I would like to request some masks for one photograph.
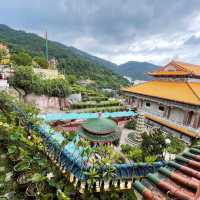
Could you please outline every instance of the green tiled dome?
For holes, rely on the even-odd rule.
[[[79,133],[79,135],[89,140],[89,141],[98,142],[113,142],[119,140],[121,133],[121,132],[116,123],[112,120],[104,118],[98,118],[100,119],[95,119],[89,120],[86,122],[82,124],[82,127]]]
[[[91,133],[100,134],[105,135],[103,134],[108,134],[113,132],[118,128],[116,123],[112,120],[104,118],[100,119],[95,119],[89,120],[86,122],[82,124],[82,128],[87,131]]]

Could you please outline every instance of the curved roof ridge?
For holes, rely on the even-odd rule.
[[[199,101],[200,101],[200,97],[193,88],[189,82],[186,82],[188,86],[192,91],[195,96],[196,96]]]
[[[173,60],[172,61],[165,66],[165,67],[171,64],[171,63],[175,65],[177,67],[183,70],[183,71],[187,71],[189,70],[179,64],[179,61]]]

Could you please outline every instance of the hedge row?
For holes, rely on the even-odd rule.
[[[119,106],[117,107],[110,107],[96,108],[92,108],[80,110],[80,113],[85,112],[97,113],[98,112],[114,112],[123,111],[127,109],[125,106]]]
[[[87,97],[84,97],[82,101],[97,101],[98,102],[103,101],[107,101],[108,99],[108,97],[100,96],[91,96]]]
[[[117,106],[122,106],[122,104],[118,101],[103,101],[105,102],[95,103],[87,103],[89,102],[76,103],[72,105],[72,109],[77,109],[92,108],[106,107]]]

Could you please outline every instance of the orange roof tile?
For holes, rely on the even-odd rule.
[[[140,94],[164,99],[171,100],[184,103],[196,105],[200,105],[200,83],[191,83],[174,81],[158,80],[153,80],[155,81],[151,81],[140,84],[126,88],[125,88],[121,90],[127,92],[131,93]]]
[[[186,135],[191,137],[196,138],[198,137],[197,133],[194,132],[189,130],[186,128],[178,126],[169,122],[163,120],[157,117],[147,114],[145,114],[145,116],[146,118],[151,120],[154,121],[158,122],[159,124],[164,125],[175,130],[180,132]]]
[[[196,65],[188,63],[186,63],[178,61],[171,61],[171,62],[166,65],[166,66],[159,68],[159,69],[149,73],[150,75],[157,76],[164,76],[168,75],[172,76],[183,75],[189,75],[200,76],[200,65]],[[170,69],[170,65],[172,67],[174,67],[175,71],[167,70],[169,66]]]

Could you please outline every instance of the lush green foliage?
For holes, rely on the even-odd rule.
[[[142,162],[143,160],[143,153],[142,149],[136,147],[132,147],[130,151],[128,153],[128,158],[135,161],[136,162]]]
[[[81,112],[90,112],[94,113],[99,112],[115,112],[122,111],[126,110],[126,106],[112,106],[110,107],[104,107],[92,108],[82,109],[78,111]]]
[[[132,148],[130,145],[126,144],[121,144],[120,148],[121,146],[121,150],[124,154],[128,154],[128,153]]]
[[[149,156],[146,156],[145,158],[145,162],[148,163],[152,163],[156,161],[157,160],[157,156],[153,155]]]
[[[13,54],[11,58],[12,62],[17,65],[19,66],[23,65],[21,66],[28,66],[32,64],[32,58],[28,53],[24,51],[19,51],[21,52],[15,53]]]
[[[69,85],[67,80],[61,79],[54,79],[50,80],[45,80],[43,84],[44,91],[43,94],[45,94],[49,96],[56,97],[64,98],[68,96],[71,92]]]
[[[42,79],[37,75],[34,72],[32,67],[30,66],[20,66],[16,68],[14,76],[9,80],[10,84],[15,88],[17,88],[22,89],[25,93],[26,94],[33,93],[37,94],[42,95],[42,94],[53,97],[58,97],[63,98],[68,96],[71,92],[69,85],[67,80],[61,79],[57,79],[47,80]]]
[[[0,49],[0,62],[4,57],[5,55],[6,57],[6,53],[4,49]]]
[[[35,74],[34,73],[33,68],[29,66],[20,66],[16,68],[15,73],[13,77],[11,77],[10,81],[9,81],[11,85],[15,88],[17,88],[22,89],[25,93],[26,94],[30,93],[35,90],[36,87],[40,85],[40,81],[39,77]]]
[[[72,105],[72,108],[77,109],[87,108],[102,107],[107,107],[116,106],[120,106],[122,105],[119,101],[115,100],[116,101],[111,100],[113,101],[104,101],[99,103],[89,102],[84,102],[76,103]]]
[[[128,84],[128,81],[121,76],[114,73],[110,70],[105,67],[110,62],[101,62],[100,63],[101,59],[96,58],[78,50],[72,47],[68,47],[57,42],[48,41],[49,53],[49,58],[55,57],[58,61],[59,69],[66,72],[66,74],[71,74],[75,75],[79,79],[90,79],[95,81],[97,86],[102,88],[109,87],[118,88],[122,85]],[[0,25],[0,41],[7,43],[10,48],[11,48],[12,52],[17,52],[23,49],[30,53],[32,57],[37,56],[44,56],[45,40],[42,38],[34,34],[29,34],[22,31],[17,31],[10,28],[4,25]]]
[[[37,118],[38,111],[32,106],[21,103],[9,96],[5,93],[0,93],[0,111],[0,139],[1,151],[2,149],[6,152],[6,157],[9,158],[9,168],[11,175],[9,179],[9,185],[3,184],[3,190],[0,191],[0,195],[6,196],[5,192],[10,189],[14,189],[14,199],[21,199],[28,198],[48,200],[59,199],[69,199],[63,191],[68,190],[69,184],[66,187],[66,181],[54,165],[50,165],[48,160],[44,153],[44,148],[42,140],[39,135],[35,132],[30,130],[28,126],[30,122],[34,123],[40,123]],[[71,193],[74,189],[72,187]]]
[[[130,129],[131,129],[135,130],[136,126],[136,120],[132,120],[128,122],[127,123],[125,126],[125,128]]]
[[[38,65],[39,67],[44,69],[48,69],[49,66],[47,61],[45,57],[37,56],[33,58],[35,59],[34,60]]]
[[[153,128],[148,134],[146,133],[143,134],[143,140],[141,146],[141,147],[143,151],[144,156],[151,156],[153,155],[158,156],[162,158],[163,154],[164,151],[166,147],[165,138],[165,137],[161,130],[157,128]]]
[[[157,156],[155,155],[146,156],[144,153],[142,148],[138,147],[133,147],[127,144],[122,144],[120,147],[122,152],[129,160],[133,160],[135,162],[143,162],[152,163],[156,161],[157,160]]]
[[[108,99],[108,97],[102,96],[87,96],[83,98],[83,101],[94,101],[98,102],[103,101],[107,101]]]
[[[174,154],[176,154],[180,153],[184,150],[186,146],[185,142],[176,137],[170,136],[172,137],[167,138],[171,141],[170,143],[167,147],[167,149],[166,147],[167,152]]]

